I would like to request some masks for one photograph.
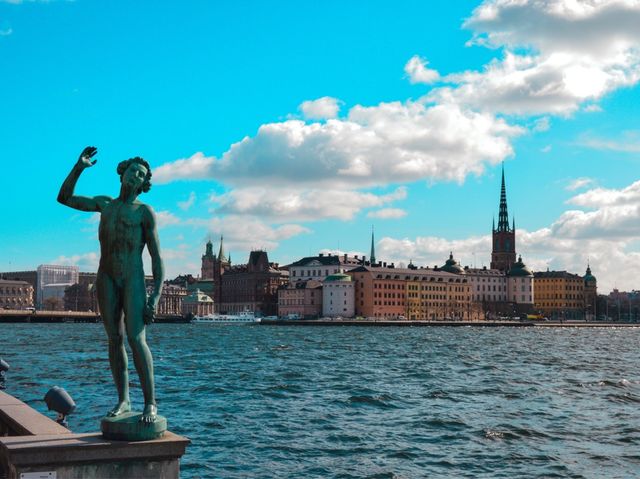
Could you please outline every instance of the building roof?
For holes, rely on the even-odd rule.
[[[348,281],[350,281],[353,279],[349,275],[342,273],[338,273],[340,274],[334,274],[327,276],[324,280],[324,282]]]
[[[466,278],[457,274],[447,272],[440,269],[423,268],[423,267],[414,269],[406,268],[397,268],[381,267],[365,265],[356,268],[349,271],[349,273],[368,272],[372,274],[377,279],[391,279],[407,281],[427,281],[450,282],[467,282]]]
[[[574,279],[583,279],[579,275],[567,272],[568,271],[544,271],[542,272],[535,272],[533,277],[542,279],[547,278],[553,278]]]
[[[0,285],[16,285],[27,286],[31,286],[31,283],[25,281],[19,280],[12,280],[0,279]]]
[[[465,271],[467,276],[481,276],[502,277],[506,277],[506,272],[498,269],[493,269],[484,267],[482,268],[473,268],[465,267]]]
[[[337,255],[325,255],[321,254],[317,256],[306,257],[288,265],[288,267],[297,266],[317,266],[336,265],[340,265],[340,257]]]
[[[187,296],[183,301],[189,303],[210,303],[214,301],[199,289],[197,289]]]

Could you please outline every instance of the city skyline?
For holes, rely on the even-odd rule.
[[[221,234],[234,263],[245,263],[252,249],[266,249],[271,261],[287,264],[322,251],[369,255],[371,226],[375,227],[377,260],[442,266],[451,251],[462,265],[490,266],[492,218],[498,221],[501,171],[503,163],[510,217],[516,217],[516,251],[533,270],[564,270],[583,275],[589,262],[601,291],[640,289],[632,270],[640,266],[640,183],[635,172],[640,152],[640,119],[635,110],[640,98],[640,1],[610,2],[459,2],[448,6],[406,2],[391,7],[384,2],[323,3],[322,7],[285,2],[274,5],[153,4],[141,2],[122,8],[79,2],[0,2],[0,49],[4,70],[0,95],[5,111],[0,151],[3,161],[4,218],[0,240],[0,271],[35,269],[40,264],[76,264],[84,272],[98,269],[97,215],[70,212],[54,200],[63,178],[85,145],[96,145],[98,164],[83,174],[76,192],[83,195],[118,194],[117,162],[139,154],[151,163],[153,188],[140,199],[156,208],[168,278],[184,273],[197,275],[208,238],[217,250]]]

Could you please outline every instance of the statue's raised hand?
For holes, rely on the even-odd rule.
[[[97,154],[97,148],[92,146],[87,146],[82,152],[79,157],[77,162],[80,167],[85,168],[90,167],[96,164],[97,160],[92,158]]]

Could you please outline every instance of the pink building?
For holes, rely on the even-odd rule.
[[[298,281],[282,287],[278,290],[278,316],[283,317],[293,317],[301,319],[308,318],[316,318],[320,316],[322,312],[322,283],[315,280],[309,280],[305,281]]]

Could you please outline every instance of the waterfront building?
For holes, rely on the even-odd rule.
[[[516,240],[515,227],[515,217],[511,228],[509,225],[504,170],[504,165],[502,171],[502,178],[499,208],[499,216],[497,229],[494,222],[492,229],[492,248],[490,268],[507,272],[516,261],[516,249],[515,244]]]
[[[37,273],[36,306],[41,307],[44,305],[47,298],[56,298],[62,303],[65,288],[73,285],[79,282],[79,268],[76,266],[50,265],[43,264],[38,266]]]
[[[34,307],[37,305],[36,297],[37,285],[37,271],[33,270],[29,271],[18,271],[4,272],[0,273],[0,279],[18,281],[24,281],[28,283],[32,286],[32,297],[31,302]]]
[[[546,272],[535,272],[535,309],[545,316],[555,320],[573,320],[584,319],[585,315],[585,280],[579,275],[570,273],[566,271],[544,271]]]
[[[182,309],[180,312],[183,316],[187,316],[191,315],[196,316],[203,316],[215,313],[214,312],[214,302],[210,297],[198,289],[185,296],[181,302]]]
[[[522,261],[521,257],[509,268],[508,272],[496,269],[461,267],[451,253],[449,258],[439,270],[459,275],[464,274],[470,286],[472,306],[470,315],[474,319],[492,319],[498,317],[512,317],[533,312],[534,297],[533,286],[534,277],[532,272]]]
[[[511,303],[516,305],[515,312],[519,314],[527,314],[532,313],[535,302],[534,285],[535,278],[534,274],[523,262],[520,255],[518,261],[512,265],[507,275],[507,291],[508,295],[507,300]]]
[[[33,307],[33,286],[29,283],[25,281],[15,280],[8,280],[0,279],[0,309],[11,309],[22,310]]]
[[[173,284],[165,281],[159,301],[157,311],[157,315],[172,316],[183,315],[183,301],[185,300],[189,293],[186,286],[182,284]],[[211,298],[207,295],[210,300]]]
[[[96,312],[98,311],[95,283],[90,283],[84,282],[81,275],[80,282],[68,287],[64,290],[63,303],[63,309],[67,311]]]
[[[281,286],[278,290],[278,316],[304,319],[317,318],[322,314],[322,283],[316,280],[301,280]]]
[[[326,277],[322,284],[322,315],[328,317],[337,317],[350,318],[354,316],[355,312],[355,285],[350,275],[343,273],[337,273]]]
[[[288,272],[279,268],[278,264],[269,262],[267,252],[263,251],[251,251],[248,264],[231,266],[224,256],[221,245],[221,251],[216,260],[214,272],[214,283],[216,294],[221,299],[216,308],[219,313],[236,313],[248,310],[265,316],[276,315],[278,304],[278,288],[287,283],[289,279]]]
[[[365,262],[365,258],[356,256],[326,254],[320,253],[317,256],[305,257],[283,268],[288,270],[291,281],[306,280],[311,280],[322,281],[329,275],[344,273],[359,266]]]
[[[465,276],[436,269],[426,268],[395,268],[393,263],[388,266],[384,262],[381,266],[362,265],[348,272],[355,284],[355,315],[383,319],[406,318],[412,320],[433,320],[472,319],[471,288]]]

